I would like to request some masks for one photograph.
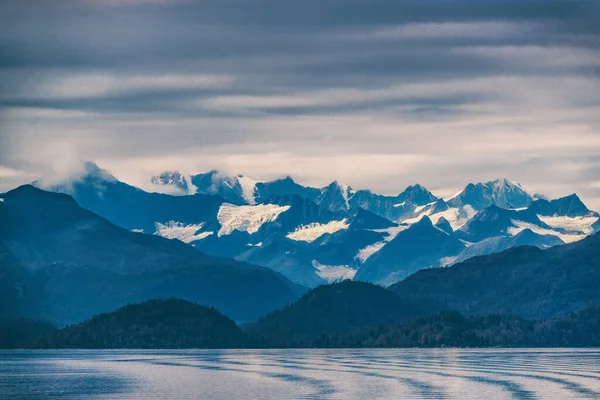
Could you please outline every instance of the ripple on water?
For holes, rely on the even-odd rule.
[[[259,398],[264,399],[369,399],[386,398],[453,399],[557,398],[564,399],[600,398],[600,349],[594,349],[383,349],[333,350],[206,350],[150,351],[120,350],[112,351],[0,351],[0,398],[21,399],[135,398],[156,399],[168,398],[213,399]]]

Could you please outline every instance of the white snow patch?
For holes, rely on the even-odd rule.
[[[436,226],[433,227],[435,228],[441,232],[449,236],[450,234],[442,229]]]
[[[598,221],[599,217],[577,217],[555,216],[551,217],[539,215],[537,216],[540,220],[553,228],[560,228],[564,229],[568,231],[580,232],[586,235],[593,233],[592,225]]]
[[[356,256],[355,255],[355,259],[361,261],[359,262],[363,263],[374,254],[380,250],[381,248],[385,246],[386,242],[379,242],[372,244],[360,250]]]
[[[4,202],[4,198],[0,198],[0,202]]]
[[[513,236],[518,234],[525,229],[529,229],[535,233],[542,235],[553,235],[558,237],[566,243],[570,243],[578,241],[583,239],[588,235],[567,234],[563,234],[556,231],[550,229],[546,229],[530,223],[522,221],[515,220],[511,220],[515,226],[508,229],[508,233]]]
[[[345,265],[337,266],[333,266],[323,265],[319,263],[314,259],[312,263],[317,270],[317,275],[329,283],[349,279],[353,279],[357,271],[356,270]]]
[[[461,191],[456,192],[453,196],[446,198],[444,198],[444,201],[447,202],[457,197],[463,193],[464,191],[464,189],[459,190]]]
[[[355,257],[355,260],[358,260],[363,263],[374,254],[384,247],[386,243],[392,241],[400,232],[409,228],[409,226],[405,225],[400,225],[384,229],[377,229],[372,231],[379,232],[388,233],[383,242],[377,242],[366,247],[360,250]]]
[[[396,204],[393,204],[393,207],[403,207],[406,203],[406,201],[404,201],[404,202]]]
[[[426,208],[426,207],[431,206],[435,204],[435,202],[434,202],[424,205],[420,206],[416,206],[414,210],[414,212],[419,213]]]
[[[251,179],[245,176],[240,175],[237,178],[242,191],[242,197],[251,205],[256,205],[255,194],[256,185],[258,182]]]
[[[256,233],[263,224],[276,220],[280,214],[288,210],[291,206],[281,206],[274,204],[270,204],[248,205],[238,206],[228,203],[224,203],[220,208],[216,218],[221,225],[221,228],[218,233],[219,237],[230,234],[235,230],[247,232],[251,234]]]
[[[164,224],[155,221],[156,230],[155,235],[170,239],[177,239],[185,243],[190,243],[194,241],[201,240],[213,234],[213,232],[205,232],[197,233],[204,225],[204,223],[196,224],[189,224],[187,225],[180,222],[170,221]]]
[[[142,229],[131,229],[131,232],[138,233],[144,233],[144,230]]]
[[[440,267],[447,267],[452,265],[457,258],[459,256],[456,256],[452,257],[444,257],[440,259]]]
[[[192,182],[191,178],[189,174],[185,174],[184,176],[184,180],[188,188],[188,194],[192,195],[196,193],[197,193],[198,189]]]
[[[476,213],[474,209],[470,206],[467,205],[462,208],[463,213],[461,213],[461,209],[457,208],[449,208],[446,210],[435,214],[431,214],[431,210],[426,210],[415,217],[403,220],[400,222],[411,225],[420,221],[425,216],[429,217],[433,224],[437,223],[441,217],[444,217],[450,224],[453,230],[459,229],[467,223],[469,219],[473,217]],[[462,214],[467,216],[461,217]]]
[[[349,200],[352,196],[353,195],[352,190],[348,185],[342,184],[340,185],[339,185],[343,199],[344,199],[346,206],[348,210],[350,209]]]
[[[315,223],[298,227],[295,231],[287,235],[288,238],[293,240],[300,241],[312,242],[324,234],[331,234],[348,228],[347,218],[342,220],[336,220],[328,222],[327,224]]]
[[[409,226],[407,225],[399,225],[388,228],[382,229],[375,229],[372,231],[382,233],[386,233],[389,235],[388,236],[384,238],[385,242],[388,242],[392,240],[401,232],[409,228]]]

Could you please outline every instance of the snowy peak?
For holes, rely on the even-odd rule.
[[[449,234],[453,233],[453,229],[450,223],[444,216],[440,217],[435,225],[438,228]]]
[[[340,184],[338,181],[334,181],[329,185],[321,190],[321,195],[316,199],[316,203],[325,208],[333,212],[340,211],[349,211],[351,207],[350,202],[355,193],[353,189],[347,185]]]
[[[243,175],[238,175],[236,178],[239,186],[241,190],[241,194],[242,198],[252,205],[256,204],[256,197],[255,199],[256,191],[256,187],[257,181],[254,180]]]
[[[88,161],[84,163],[84,173],[81,180],[97,180],[111,182],[116,182],[117,178],[106,170],[101,168],[93,162]]]
[[[519,184],[504,178],[488,182],[475,184],[471,183],[466,186],[464,190],[454,197],[447,201],[448,205],[452,207],[461,207],[468,205],[472,207],[476,210],[481,210],[492,205],[504,208],[520,208],[527,207],[532,203],[533,199]]]
[[[182,192],[186,193],[190,192],[189,177],[185,176],[178,171],[165,171],[158,175],[151,177],[151,183],[155,185],[162,186],[172,187],[182,191]]]
[[[431,214],[436,214],[448,210],[449,208],[447,204],[443,199],[438,199],[432,207],[431,212]]]
[[[274,221],[283,213],[289,210],[291,206],[281,206],[273,204],[249,205],[240,206],[226,203],[221,206],[217,215],[217,219],[221,226],[218,232],[218,236],[228,235],[236,231],[246,232],[252,234],[258,232],[262,225]]]
[[[268,182],[260,182],[256,183],[255,198],[257,202],[270,202],[270,199],[275,196],[281,196],[298,195],[311,200],[315,201],[321,193],[321,190],[316,188],[302,186],[294,181],[289,175],[287,177]]]
[[[549,201],[544,199],[539,199],[532,203],[530,209],[537,214],[545,216],[581,217],[591,216],[596,214],[589,210],[576,194]]]
[[[401,193],[396,197],[396,202],[400,204],[404,202],[409,202],[413,204],[418,206],[422,206],[434,202],[439,199],[428,190],[419,184],[415,184],[408,187]]]

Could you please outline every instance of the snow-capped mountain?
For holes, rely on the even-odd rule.
[[[410,186],[397,196],[386,196],[375,194],[368,190],[358,190],[350,200],[350,204],[353,209],[365,209],[375,214],[393,221],[399,221],[416,216],[420,206],[421,207],[436,201],[437,197],[420,185],[416,184]]]
[[[496,236],[485,239],[469,246],[458,255],[451,263],[455,264],[476,256],[482,256],[500,252],[513,247],[522,246],[534,246],[543,249],[559,245],[566,244],[558,236],[549,234],[538,234],[529,229],[525,229],[513,236]]]
[[[420,269],[441,266],[445,258],[457,256],[467,247],[456,235],[450,234],[432,224],[431,220],[426,216],[418,222],[396,235],[396,237],[384,246],[367,260],[358,270],[355,278],[359,280],[375,282],[383,284],[392,284]]]
[[[452,198],[447,200],[449,207],[461,207],[467,205],[471,206],[474,210],[478,211],[489,206],[493,205],[504,208],[519,208],[528,207],[533,201],[533,197],[524,190],[520,184],[511,182],[507,179],[500,179],[484,183],[469,184],[458,194]]]
[[[214,170],[206,173],[187,175],[177,171],[167,171],[152,177],[150,182],[156,185],[175,188],[179,190],[181,194],[191,194],[198,193],[203,194],[218,195],[230,203],[242,205],[247,204],[252,205],[268,201],[272,196],[298,195],[313,200],[321,196],[324,189],[315,188],[303,186],[297,183],[289,176],[284,178],[267,182],[257,181],[243,175],[230,176]]]
[[[347,185],[343,185],[335,181],[328,186],[322,189],[321,193],[314,202],[331,211],[349,211],[351,208],[350,202],[355,193],[353,189]]]
[[[422,268],[448,266],[475,255],[483,255],[522,245],[533,245],[541,248],[577,241],[600,229],[599,215],[586,207],[576,195],[553,200],[534,199],[519,185],[503,179],[485,183],[470,184],[452,199],[440,199],[418,184],[410,186],[396,196],[385,196],[366,190],[355,190],[336,181],[323,188],[302,186],[289,177],[268,182],[258,182],[241,175],[229,176],[213,171],[204,174],[188,175],[178,172],[166,172],[152,178],[152,184],[169,186],[180,195],[149,193],[119,181],[106,171],[89,162],[81,179],[50,189],[71,194],[80,205],[127,229],[180,240],[210,255],[238,259],[274,269],[295,282],[310,286],[350,278],[388,284]]]
[[[218,171],[214,170],[207,173],[192,175],[187,175],[177,171],[170,171],[164,172],[151,178],[151,184],[179,189],[182,194],[193,194],[197,193],[202,194],[217,195],[229,202],[235,204],[256,204],[256,186],[258,182],[242,175],[234,176],[229,176]]]
[[[179,190],[181,194],[192,194],[196,192],[195,188],[191,182],[190,176],[181,173],[177,171],[166,171],[156,176],[151,177],[151,183],[155,185],[160,186],[172,188]]]
[[[282,196],[297,195],[313,201],[321,194],[321,189],[303,186],[295,182],[291,177],[287,176],[287,177],[268,182],[258,182],[256,185],[255,198],[257,202],[264,202],[268,201],[275,196]]]
[[[561,216],[573,218],[580,217],[597,217],[598,214],[589,210],[576,194],[572,194],[568,196],[550,201],[546,199],[539,199],[533,202],[530,208],[537,214],[549,217],[557,216]]]

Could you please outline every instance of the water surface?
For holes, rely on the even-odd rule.
[[[21,399],[85,398],[90,399],[237,399],[461,399],[573,399],[600,399],[600,349],[483,349],[473,350],[453,349],[333,350],[201,350],[155,351],[125,350],[91,351],[84,350],[32,351],[0,351],[0,398]]]

